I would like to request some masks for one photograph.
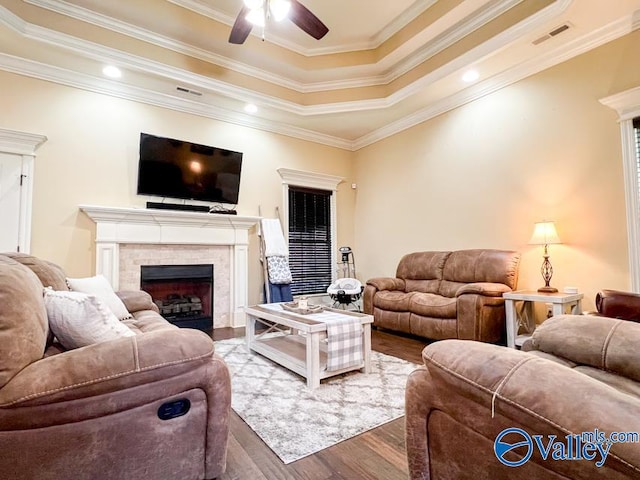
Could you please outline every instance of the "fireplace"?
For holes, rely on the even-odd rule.
[[[140,273],[140,288],[150,294],[158,307],[162,316],[177,326],[187,328],[195,328],[207,331],[213,329],[213,317],[214,311],[213,304],[213,264],[197,264],[195,265],[142,265]]]

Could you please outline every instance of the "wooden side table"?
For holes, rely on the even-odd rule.
[[[537,302],[541,302],[546,304],[551,303],[553,315],[559,315],[567,313],[576,314],[582,314],[582,300],[584,295],[581,293],[544,293],[536,291],[521,290],[502,294],[505,300],[507,335],[507,346],[513,348],[517,346],[522,346],[525,340],[530,337],[536,327],[533,305]],[[516,308],[516,302],[523,302],[522,312],[519,314]],[[518,331],[521,326],[527,330],[526,334],[518,335]]]

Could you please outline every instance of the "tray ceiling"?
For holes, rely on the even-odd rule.
[[[264,31],[256,26],[243,46],[226,42],[243,0],[138,0],[131,2],[105,2],[101,0],[0,0],[0,69],[187,112],[353,150],[362,147],[633,31],[640,25],[640,0],[523,0],[313,0],[299,0],[328,26],[330,31],[320,42],[308,36],[289,21],[268,22]],[[100,73],[107,63],[121,68],[122,78],[109,80]],[[467,83],[461,78],[470,68],[478,71],[479,79]],[[249,114],[243,109],[248,102],[257,105],[257,113]]]

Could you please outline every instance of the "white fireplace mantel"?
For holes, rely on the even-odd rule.
[[[96,223],[96,274],[103,274],[110,282],[114,289],[119,289],[119,244],[218,245],[232,247],[232,274],[231,283],[233,303],[231,315],[233,327],[243,326],[245,322],[244,308],[248,302],[248,256],[249,230],[259,222],[260,218],[234,215],[139,208],[111,207],[88,205],[82,205],[78,207]]]

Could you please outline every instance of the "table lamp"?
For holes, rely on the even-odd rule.
[[[553,269],[549,260],[548,247],[549,244],[557,244],[561,243],[555,228],[554,222],[550,221],[535,222],[534,230],[530,240],[529,239],[529,244],[540,245],[544,245],[543,264],[542,262],[541,273],[546,285],[538,289],[538,292],[553,293],[559,291],[555,288],[550,286],[550,281],[553,274]]]

